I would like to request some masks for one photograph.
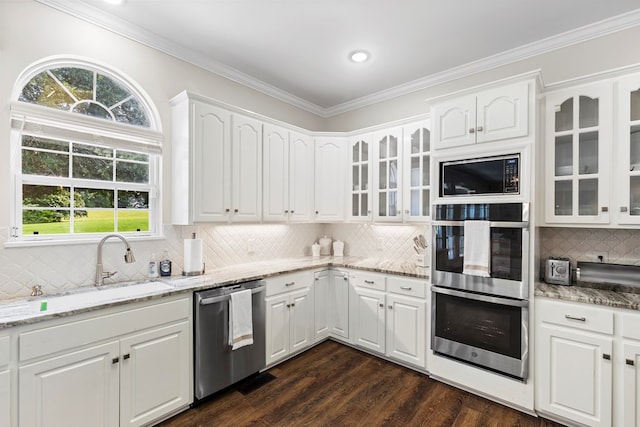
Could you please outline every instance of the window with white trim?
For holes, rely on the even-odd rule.
[[[128,235],[159,235],[161,222],[159,195],[162,133],[157,129],[157,114],[142,92],[126,79],[103,67],[81,61],[55,61],[40,64],[25,72],[16,86],[16,94],[11,106],[12,130],[12,175],[13,179],[12,240],[74,240],[116,232]]]

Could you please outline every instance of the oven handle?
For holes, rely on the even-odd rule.
[[[490,221],[489,224],[491,228],[516,228],[529,229],[529,222],[517,222],[507,221],[503,222],[497,221]],[[444,221],[441,220],[437,221],[432,221],[432,226],[457,226],[461,227],[464,226],[464,221]]]
[[[518,307],[528,307],[528,300],[515,300],[511,299],[484,295],[468,292],[444,288],[433,285],[431,287],[432,291],[437,293],[460,297],[485,302],[511,306]]]

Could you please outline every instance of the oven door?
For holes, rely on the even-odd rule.
[[[432,286],[432,350],[437,353],[525,381],[528,375],[528,301],[488,296]]]

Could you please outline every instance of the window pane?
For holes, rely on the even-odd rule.
[[[105,148],[83,144],[75,143],[72,149],[73,153],[92,155],[96,156],[105,157],[113,157],[113,149]]]
[[[93,99],[93,71],[78,68],[67,67],[50,70],[53,75],[75,96],[77,100],[89,100]]]
[[[122,191],[118,191],[118,208],[141,209],[147,209],[149,204],[149,192],[129,191],[124,191],[120,190]]]
[[[583,180],[579,180],[579,189],[578,194],[579,202],[579,215],[586,215],[593,216],[598,214],[598,179],[585,179]]]
[[[410,194],[411,198],[410,207],[410,212],[411,216],[419,216],[420,214],[420,190],[411,190]]]
[[[420,130],[416,130],[415,132],[411,134],[411,154],[416,154],[420,152]]]
[[[359,167],[357,166],[353,166],[352,169],[352,178],[353,186],[352,191],[356,191],[360,190],[359,179]]]
[[[352,216],[358,216],[359,214],[359,210],[358,212],[359,206],[359,196],[356,192],[355,194],[352,194]]]
[[[572,190],[572,181],[568,180],[569,181],[555,181],[555,215],[561,216],[568,215],[572,215],[572,199],[573,195]]]
[[[131,94],[119,84],[110,78],[100,74],[97,74],[96,96],[96,100],[109,108],[110,108],[117,103],[126,99]]]
[[[360,141],[359,141],[355,143],[352,148],[352,162],[359,162],[359,159]]]
[[[149,231],[149,211],[138,211],[118,210],[118,231],[121,232]]]
[[[37,185],[23,185],[23,206],[28,207],[70,207],[70,189],[66,187],[43,186]]]
[[[422,185],[426,186],[431,184],[430,183],[430,171],[429,156],[423,156],[423,168],[422,181],[423,179]]]
[[[430,150],[430,131],[427,129],[422,128],[423,134],[423,152],[429,152]]]
[[[630,159],[630,171],[640,171],[640,125],[630,126],[630,153],[629,151]]]
[[[62,110],[68,110],[75,101],[46,71],[39,74],[29,81],[24,87],[19,98],[20,101],[32,103]]]
[[[565,176],[573,174],[573,141],[571,135],[566,135],[564,136],[559,136],[555,138],[555,176]]]
[[[631,176],[630,179],[630,192],[629,196],[630,204],[629,214],[633,216],[640,216],[640,176]]]
[[[76,202],[75,207],[99,208],[114,208],[114,191],[105,189],[75,188],[76,200],[80,200],[83,202],[81,203]]]
[[[68,234],[70,231],[69,214],[69,210],[34,210],[24,209],[22,213],[23,215],[23,222],[22,226],[23,230],[23,235],[56,234]]]
[[[584,96],[580,96],[579,101],[579,127],[582,128],[590,127],[594,126],[598,126],[599,122],[599,113],[598,109],[599,101],[596,97],[595,99]]]
[[[421,181],[420,172],[420,157],[411,157],[410,181],[410,183],[411,187],[415,187],[420,185]]]
[[[361,216],[367,216],[369,215],[368,204],[368,195],[367,193],[363,193],[362,195],[361,193]]]
[[[111,114],[103,107],[95,103],[89,101],[80,103],[75,106],[72,111],[76,113],[87,115],[93,117],[101,118],[109,120],[113,120]]]
[[[387,200],[387,194],[386,192],[382,192],[380,193],[379,194],[379,201],[378,212],[379,216],[386,216]]]
[[[423,190],[422,197],[422,215],[425,216],[429,216],[430,214],[429,210],[430,206],[430,194],[429,190]]]
[[[560,110],[555,113],[555,131],[557,132],[569,130],[573,129],[573,98],[569,98],[562,103],[560,107]]]
[[[391,160],[389,164],[389,188],[395,189],[397,186],[398,179],[397,178],[397,160]]]
[[[111,110],[117,122],[146,127],[150,127],[150,123],[144,110],[136,99],[132,99],[128,101]]]
[[[114,224],[115,223],[113,210],[87,210],[85,211],[76,211],[74,215],[74,233],[102,233],[115,231]]]
[[[588,132],[579,134],[579,174],[589,174],[598,173],[598,132]]]
[[[135,152],[117,150],[116,153],[116,158],[120,159],[129,160],[148,162],[149,160],[149,155]]]
[[[29,150],[23,150],[22,155],[22,170],[23,174],[34,175],[48,176],[69,177],[69,155]]]
[[[26,135],[22,137],[22,146],[24,147],[39,148],[49,150],[56,151],[69,152],[69,143],[65,141],[61,141],[49,139],[40,138],[32,136]]]
[[[389,140],[389,157],[394,158],[392,157],[397,157],[397,143],[398,141],[396,137],[390,135]]]
[[[368,143],[361,141],[362,145],[362,149],[361,154],[362,152],[362,161],[364,162],[368,161]]]
[[[116,161],[116,179],[118,182],[149,183],[149,168],[148,164],[133,163],[121,161]]]
[[[113,161],[108,159],[91,158],[79,156],[73,156],[73,177],[77,178],[113,181]]]

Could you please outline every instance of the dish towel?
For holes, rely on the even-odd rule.
[[[229,307],[229,345],[234,350],[249,345],[253,344],[252,315],[252,291],[249,289],[236,292],[230,294]]]
[[[464,257],[463,274],[485,277],[490,277],[490,221],[464,221]]]

